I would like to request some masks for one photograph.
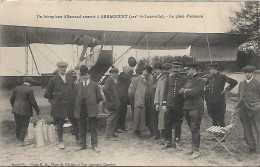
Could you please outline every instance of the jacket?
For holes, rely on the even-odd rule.
[[[184,95],[185,102],[184,100],[184,105],[183,109],[202,109],[203,111],[204,106],[203,97],[205,81],[200,76],[199,78],[198,74],[195,74],[187,79],[185,83],[183,88],[187,90],[185,92]]]
[[[98,104],[102,101],[102,97],[100,88],[99,88],[98,84],[90,80],[89,84],[87,86],[87,91],[86,100],[85,104],[87,104],[87,113],[89,118],[98,116]],[[83,98],[81,97],[83,97],[82,92],[83,94],[83,83],[81,80],[77,85],[76,83],[75,92],[75,96],[74,94],[75,99],[74,112],[74,117],[78,119],[80,118],[81,107]]]
[[[112,110],[119,110],[120,104],[120,100],[119,93],[117,85],[114,80],[110,77],[108,77],[105,82],[103,89],[104,94],[106,98],[106,105],[107,109]]]
[[[27,116],[32,117],[33,115],[32,109],[33,107],[38,114],[39,112],[39,108],[35,99],[35,97],[32,89],[27,85],[23,84],[24,85],[17,86],[14,90],[10,99],[10,102],[13,109],[12,110],[12,114],[26,115]]]
[[[125,103],[130,104],[130,101],[128,93],[128,89],[130,85],[131,81],[131,78],[133,73],[132,71],[127,74],[125,72],[121,72],[119,76],[118,77],[118,81],[117,85],[119,93],[120,99],[122,101],[127,102]]]
[[[57,75],[51,78],[48,83],[44,97],[50,100],[51,100],[51,116],[55,117],[56,118],[67,118],[67,116],[72,116],[73,118],[74,104],[74,98],[73,100],[74,92],[74,80],[68,76],[66,74],[66,82],[63,81],[59,74],[57,74]]]
[[[129,90],[129,94],[130,98],[134,100],[134,106],[140,108],[145,108],[146,103],[147,104],[150,104],[151,97],[152,93],[151,90],[151,86],[148,80],[142,78],[142,76],[139,76],[135,78],[134,77],[130,85]]]
[[[237,81],[233,79],[228,77],[225,75],[220,73],[216,73],[211,76],[209,76],[205,84],[206,87],[205,92],[205,99],[206,101],[211,103],[218,102],[225,102],[225,94],[221,94],[221,93],[224,89],[226,83],[230,84],[225,88],[228,92],[232,90],[238,83]]]
[[[179,90],[182,88],[187,79],[187,77],[180,74],[176,74],[178,75],[172,75],[167,78],[165,82],[164,90],[163,101],[166,101],[166,106],[176,108],[174,109],[178,109],[183,108],[184,102],[184,98],[182,94],[180,94]]]
[[[260,112],[260,82],[254,78],[248,83],[244,80],[245,81],[240,82],[238,92],[239,90],[239,99],[238,106],[243,108],[240,109],[245,109],[247,112],[249,116],[251,116],[255,114],[255,112]]]

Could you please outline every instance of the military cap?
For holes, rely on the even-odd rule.
[[[37,82],[30,77],[26,77],[22,80],[25,82],[28,82],[34,84],[32,83],[36,83]]]
[[[153,68],[154,69],[162,69],[162,67],[161,63],[154,63]]]
[[[68,65],[69,64],[63,61],[59,61],[58,63],[57,61],[57,66],[60,67],[67,67]]]
[[[175,66],[182,66],[182,63],[178,62],[173,62],[172,65]]]
[[[119,71],[117,68],[113,67],[109,70],[109,73],[118,73]]]
[[[253,66],[247,66],[241,69],[241,71],[245,73],[250,72],[248,73],[253,73],[255,71],[255,67]]]
[[[85,65],[81,65],[80,68],[80,75],[83,75],[91,73],[90,72],[90,71]]]
[[[164,70],[168,70],[172,68],[172,64],[168,63],[164,63],[162,67],[163,67]]]
[[[212,63],[208,65],[209,70],[211,68],[218,69],[219,68],[219,64],[216,62]]]
[[[185,67],[185,68],[182,69],[187,70],[191,68],[198,68],[198,64],[196,63],[187,63]]]

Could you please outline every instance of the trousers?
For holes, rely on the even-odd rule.
[[[256,112],[254,115],[250,116],[248,114],[245,108],[243,107],[242,107],[239,112],[239,116],[243,126],[244,136],[246,142],[249,147],[249,149],[256,149],[256,146],[260,147],[260,112]],[[253,128],[255,129],[257,141],[255,139],[253,132]]]
[[[172,129],[176,130],[175,131],[175,134],[174,141],[178,143],[180,142],[181,134],[181,128],[183,121],[183,110],[181,109],[175,109],[172,107],[167,107],[167,111],[165,121],[165,137],[166,141],[172,143]]]
[[[106,129],[106,137],[112,137],[114,133],[115,130],[118,117],[118,112],[120,111],[116,110],[108,110],[107,122]]]
[[[63,142],[63,126],[65,123],[65,119],[63,118],[55,118],[54,116],[54,125],[56,125],[58,136],[59,142]]]
[[[226,103],[222,101],[218,102],[216,102],[210,103],[208,102],[206,103],[207,107],[208,113],[212,119],[213,123],[213,126],[218,126],[225,127],[225,120],[224,122],[225,117],[226,107]]]
[[[125,130],[126,119],[127,111],[127,102],[121,100],[120,103],[119,113],[118,113],[117,128],[120,129]]]
[[[191,131],[192,137],[192,150],[197,151],[199,151],[200,145],[200,126],[203,113],[203,110],[197,109],[188,109],[190,110],[185,110],[185,115],[187,123]]]
[[[14,114],[14,117],[16,125],[16,138],[20,141],[24,141],[27,131],[29,125],[30,117],[25,115]]]

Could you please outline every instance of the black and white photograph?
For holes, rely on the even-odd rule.
[[[0,0],[0,166],[260,166],[260,160],[260,1],[255,1],[139,1],[101,0],[94,1],[68,0],[26,1]]]

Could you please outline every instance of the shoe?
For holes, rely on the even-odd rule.
[[[200,154],[198,151],[194,151],[190,157],[190,160],[197,158],[201,155]]]
[[[105,137],[106,140],[113,141],[118,141],[118,139],[113,137]]]
[[[161,149],[166,149],[171,147],[173,145],[169,142],[166,142],[165,146]]]
[[[207,139],[207,140],[212,141],[218,142],[217,141],[215,137],[210,137],[208,138]]]
[[[61,143],[57,146],[61,149],[65,149],[65,146],[63,142],[59,142]]]
[[[193,151],[191,150],[188,151],[183,153],[186,154],[192,155],[193,153]]]
[[[27,146],[31,144],[33,143],[31,143],[20,141],[19,141],[18,144],[19,147],[22,147]]]
[[[256,153],[256,148],[253,148],[249,149],[249,152],[252,153]]]
[[[175,145],[177,150],[180,151],[182,151],[183,150],[180,145],[180,143],[176,143],[176,145]]]
[[[96,147],[92,147],[92,150],[96,152],[96,153],[100,153],[100,150]]]
[[[120,133],[125,133],[125,131],[121,129],[118,129],[117,132]]]
[[[86,149],[86,145],[85,147],[83,146],[80,147],[80,148],[76,150],[76,152],[79,151],[85,150]]]
[[[119,135],[113,134],[112,137],[117,138],[118,136]]]

